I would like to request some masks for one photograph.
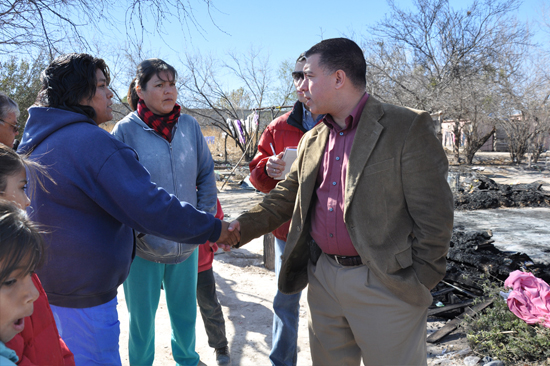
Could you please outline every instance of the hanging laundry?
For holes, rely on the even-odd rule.
[[[244,145],[246,141],[241,122],[240,120],[233,120],[234,128],[237,135],[241,144]]]
[[[231,118],[227,118],[226,120],[226,124],[228,127],[231,133],[232,137],[236,138],[237,136],[233,123],[233,120]]]
[[[254,115],[253,122],[256,127],[257,129],[259,125],[259,120],[260,116],[258,112],[259,111],[254,111]]]
[[[512,291],[508,294],[507,302],[509,309],[517,316],[529,324],[535,324],[540,323],[545,327],[550,328],[550,286],[543,280],[534,276],[533,274],[516,270],[509,275],[504,284],[508,288],[512,288]]]
[[[251,114],[247,116],[244,122],[245,129],[248,133],[249,134],[253,133],[253,126],[252,122],[253,114]]]
[[[246,130],[249,134],[250,135],[254,133],[258,127],[258,124],[259,116],[257,112],[254,112],[247,116],[247,117],[245,121]]]

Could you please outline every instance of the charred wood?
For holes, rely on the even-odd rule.
[[[455,204],[455,208],[461,210],[472,210],[505,207],[550,207],[550,194],[542,189],[542,183],[536,182],[528,184],[519,184],[515,185],[499,184],[482,174],[471,174],[458,188],[454,195]]]
[[[432,291],[433,302],[428,312],[429,316],[434,316],[447,319],[453,319],[462,314],[464,307],[471,304],[473,299],[484,295],[482,285],[487,279],[499,282],[499,286],[514,270],[528,270],[538,277],[548,282],[550,281],[550,266],[533,262],[529,256],[523,253],[510,252],[502,251],[495,247],[491,230],[481,231],[467,231],[461,226],[454,228],[447,259],[447,266],[445,278]]]

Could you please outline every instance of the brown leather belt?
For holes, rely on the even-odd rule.
[[[327,254],[328,257],[333,259],[334,260],[339,264],[343,266],[357,266],[362,265],[362,261],[360,256],[342,256]]]

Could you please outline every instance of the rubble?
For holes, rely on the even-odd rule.
[[[461,226],[454,228],[449,251],[447,257],[447,272],[445,278],[446,281],[460,284],[474,293],[479,294],[480,288],[474,283],[479,282],[481,274],[488,275],[503,282],[513,270],[528,270],[536,276],[548,282],[550,279],[550,266],[534,262],[527,254],[515,252],[501,251],[493,245],[492,234],[491,230],[481,231],[467,231]]]
[[[481,231],[466,231],[462,226],[457,226],[453,230],[449,251],[447,255],[447,266],[445,278],[432,290],[433,302],[428,311],[428,316],[449,319],[453,319],[441,329],[430,336],[427,342],[437,342],[456,329],[464,313],[475,313],[481,311],[492,303],[488,300],[472,307],[475,298],[482,297],[484,293],[481,284],[486,279],[503,282],[514,270],[527,270],[545,281],[550,283],[550,266],[534,262],[528,255],[523,253],[502,251],[493,245],[492,234],[491,230]]]
[[[542,189],[543,184],[539,182],[535,182],[528,184],[521,184],[511,185],[498,183],[484,175],[473,172],[461,177],[458,171],[452,179],[451,186],[454,192],[455,205],[455,209],[462,210],[472,210],[505,207],[550,207],[550,192],[546,191]]]

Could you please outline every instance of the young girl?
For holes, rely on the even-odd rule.
[[[39,298],[39,293],[34,285],[31,277],[34,270],[41,262],[44,245],[41,237],[38,231],[23,211],[10,202],[0,200],[0,365],[14,365],[18,360],[17,353],[5,345],[25,328],[25,319],[33,314],[33,303]]]
[[[37,365],[70,366],[75,365],[73,355],[59,336],[55,321],[44,290],[36,274],[28,275],[35,287],[38,299],[34,303],[34,314],[17,324],[19,332],[12,335],[8,340],[1,339],[8,348],[15,351],[19,360],[18,365],[23,366]],[[26,193],[27,181],[27,169],[33,178],[41,185],[41,181],[36,178],[36,173],[40,173],[49,178],[49,176],[41,165],[15,153],[12,149],[0,143],[0,198],[15,203],[21,210],[29,206],[30,201]],[[0,244],[1,252],[11,244],[2,239]],[[0,291],[4,292],[4,271],[0,283]],[[22,226],[31,225],[25,217],[24,223],[19,217]],[[4,302],[0,299],[1,309],[0,313],[4,314]],[[0,256],[0,263],[3,263],[4,256]],[[2,238],[5,234],[2,228]],[[33,225],[32,230],[36,230]],[[11,274],[6,272],[6,276]]]

